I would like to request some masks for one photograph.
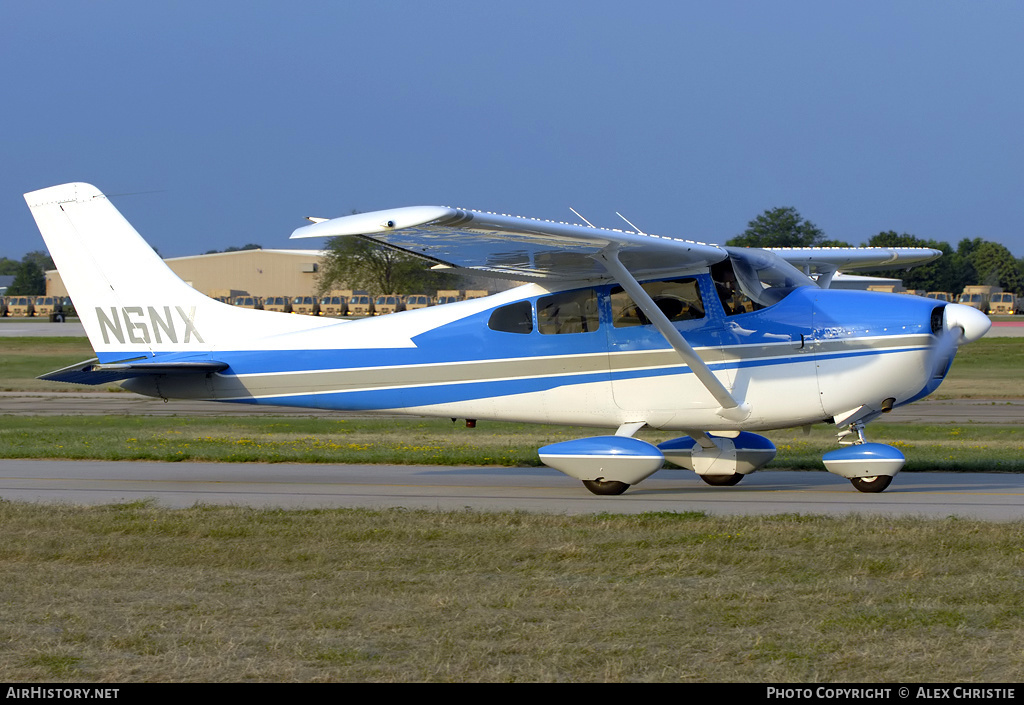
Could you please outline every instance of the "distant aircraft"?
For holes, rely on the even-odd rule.
[[[489,297],[354,321],[340,321],[233,307],[202,295],[175,276],[101,192],[89,184],[72,183],[31,192],[25,196],[98,357],[41,377],[82,384],[119,383],[128,390],[155,397],[605,427],[610,434],[553,444],[538,450],[543,463],[582,481],[595,494],[619,494],[661,468],[666,461],[695,472],[710,485],[733,485],[774,458],[774,444],[754,432],[824,423],[836,425],[843,447],[825,454],[824,466],[863,492],[882,492],[906,461],[897,448],[865,441],[864,426],[882,413],[927,396],[943,381],[959,345],[982,337],[991,325],[987,316],[969,307],[906,295],[827,289],[836,270],[907,268],[940,256],[937,250],[909,248],[815,248],[767,250],[726,247],[661,236],[443,207],[410,207],[322,220],[294,231],[292,238],[361,236],[435,262],[435,266],[531,282]],[[686,434],[656,446],[632,436],[644,426]]]

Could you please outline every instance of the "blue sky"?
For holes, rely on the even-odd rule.
[[[112,196],[114,203],[163,256],[179,256],[253,242],[269,247],[310,246],[286,239],[307,215],[330,217],[360,210],[427,204],[451,205],[574,222],[570,206],[598,225],[620,227],[617,210],[648,232],[722,243],[768,207],[793,206],[832,237],[858,243],[885,229],[956,243],[963,237],[984,237],[1024,254],[1024,2],[558,2],[409,2],[165,2],[0,0],[0,255],[17,258],[44,245],[20,194],[67,181],[88,181]]]

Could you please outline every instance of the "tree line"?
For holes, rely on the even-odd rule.
[[[876,247],[922,247],[940,250],[944,254],[933,262],[899,273],[905,288],[929,291],[944,291],[958,295],[966,285],[984,285],[997,286],[1020,295],[1024,294],[1024,258],[1015,258],[1005,246],[979,237],[961,239],[955,249],[947,242],[921,238],[911,234],[886,231],[872,236],[864,245]],[[749,222],[745,232],[727,241],[727,245],[755,247],[801,247],[856,246],[843,241],[829,239],[821,229],[804,219],[794,207],[782,207],[767,210]],[[893,277],[893,272],[863,272],[867,276]]]

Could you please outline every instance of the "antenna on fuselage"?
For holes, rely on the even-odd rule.
[[[616,211],[616,215],[617,215],[623,220],[639,234],[647,235],[620,213]]]
[[[589,226],[593,228],[596,227],[585,218],[577,211],[574,208],[570,207],[568,208],[578,217],[582,220]]]

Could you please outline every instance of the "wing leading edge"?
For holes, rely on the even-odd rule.
[[[353,215],[321,222],[295,230],[291,238],[350,236],[362,236],[437,262],[441,266],[455,267],[524,280],[609,280],[610,276],[606,268],[593,258],[603,251],[616,250],[622,263],[635,275],[646,277],[669,276],[706,267],[725,258],[727,251],[717,246],[676,238],[437,206],[401,208]]]
[[[616,251],[621,262],[636,278],[670,276],[704,268],[727,257],[724,247],[667,236],[654,235],[441,206],[415,206],[351,215],[323,221],[294,230],[292,238],[363,236],[435,262],[437,267],[455,267],[524,280],[609,280],[608,269],[594,259],[600,252]],[[935,260],[942,252],[926,248],[767,248],[773,253],[803,270],[827,273],[825,285],[835,271],[908,268]]]
[[[865,270],[906,269],[933,261],[943,254],[940,250],[928,248],[894,247],[808,247],[806,248],[765,248],[795,266],[816,271],[838,270],[842,271]]]

